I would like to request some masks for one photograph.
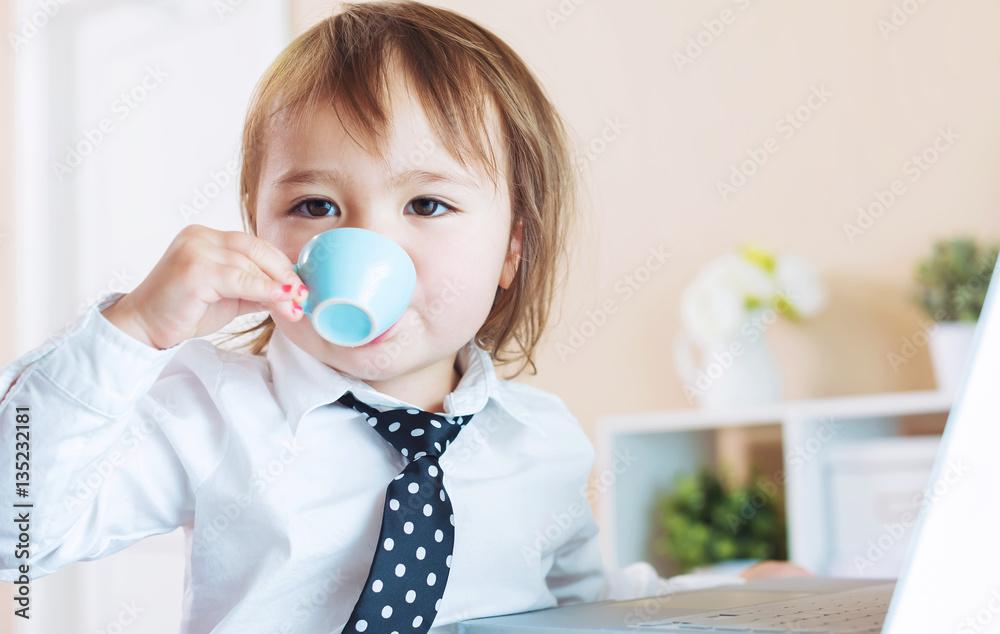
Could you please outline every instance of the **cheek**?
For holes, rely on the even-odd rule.
[[[276,225],[266,222],[261,222],[262,219],[258,219],[257,232],[258,237],[272,244],[286,256],[291,263],[296,263],[302,247],[306,241],[300,236],[291,235],[285,232],[279,231]]]
[[[436,261],[418,269],[418,276],[422,294],[422,303],[426,317],[433,320],[438,318],[449,323],[476,321],[482,322],[488,314],[495,297],[499,275],[492,263],[482,258],[478,259],[473,258],[466,260]]]

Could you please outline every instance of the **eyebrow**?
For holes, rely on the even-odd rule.
[[[283,174],[272,184],[276,188],[295,184],[306,185],[317,185],[330,184],[338,186],[353,184],[354,180],[350,175],[336,168],[328,169],[290,169]],[[474,189],[478,188],[478,183],[467,176],[446,171],[436,172],[425,170],[408,170],[391,176],[386,183],[388,187],[396,187],[403,183],[426,184],[443,182],[456,184],[468,189]]]

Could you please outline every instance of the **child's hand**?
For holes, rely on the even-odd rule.
[[[166,349],[188,339],[214,333],[240,315],[267,310],[278,310],[289,320],[297,320],[303,311],[292,300],[304,301],[305,293],[298,295],[302,282],[292,268],[292,264],[283,253],[267,241],[240,231],[219,231],[193,223],[181,230],[146,279],[135,289],[101,313],[120,329],[146,344],[158,349]]]
[[[745,570],[738,576],[748,579],[756,579],[778,577],[791,577],[814,576],[812,573],[794,564],[784,561],[767,560],[756,563]]]

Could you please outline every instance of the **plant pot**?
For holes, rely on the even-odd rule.
[[[941,322],[932,330],[928,339],[929,350],[936,382],[939,391],[949,394],[954,394],[962,377],[969,354],[975,331],[976,324],[967,322]]]
[[[706,410],[719,411],[772,404],[780,401],[784,397],[779,369],[762,330],[740,329],[728,338],[707,349],[698,349],[699,360],[695,360],[695,346],[682,331],[675,340],[674,359],[680,376],[684,382],[685,392],[690,398],[693,393],[696,405]],[[759,313],[752,313],[745,323],[758,323],[751,318]],[[738,353],[733,354],[733,346],[739,344]]]

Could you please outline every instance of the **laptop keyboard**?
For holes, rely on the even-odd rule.
[[[792,634],[797,632],[870,633],[878,634],[881,630],[892,594],[893,584],[880,584],[842,592],[803,597],[786,601],[708,612],[641,623],[634,627],[655,628],[669,627],[674,630],[698,632],[743,632],[753,634]]]

